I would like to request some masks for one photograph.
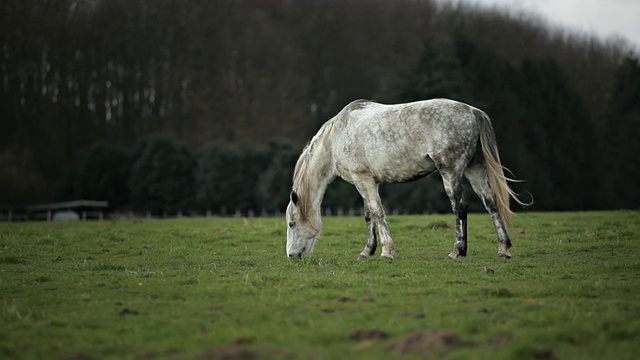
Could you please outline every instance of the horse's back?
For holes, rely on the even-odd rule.
[[[472,107],[463,103],[446,99],[434,99],[403,104],[386,105],[364,100],[358,100],[351,103],[343,109],[336,120],[341,122],[339,133],[334,134],[333,145],[334,159],[338,173],[347,180],[351,173],[368,173],[380,182],[397,182],[410,180],[433,172],[440,163],[448,162],[457,157],[466,157],[477,142],[478,129]]]

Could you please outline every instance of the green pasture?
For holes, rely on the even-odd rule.
[[[516,216],[511,260],[499,259],[491,219],[486,213],[469,216],[469,251],[466,259],[444,260],[454,245],[453,215],[392,216],[387,220],[396,244],[396,260],[374,259],[355,261],[365,243],[365,221],[359,217],[324,217],[324,232],[312,256],[301,261],[289,260],[284,254],[286,226],[283,218],[229,219],[225,218],[57,223],[0,223],[0,358],[43,359],[208,359],[340,359],[435,358],[462,359],[637,359],[640,347],[640,212],[522,213]]]

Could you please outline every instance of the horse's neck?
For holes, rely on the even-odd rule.
[[[322,201],[328,185],[333,181],[335,177],[330,149],[328,145],[325,142],[323,145],[317,148],[309,155],[311,156],[307,174],[309,183],[308,193],[311,203],[312,212],[319,212]]]
[[[325,123],[303,151],[303,153],[299,159],[294,172],[294,190],[299,192],[301,199],[300,209],[302,218],[307,219],[318,229],[322,227],[320,212],[322,200],[328,185],[336,176],[335,172],[331,147],[332,134],[340,127],[339,123],[336,127],[336,122],[337,116]]]
[[[303,217],[314,223],[316,228],[321,228],[320,210],[322,201],[328,184],[335,178],[330,142],[326,137],[330,129],[324,126],[319,133],[315,136],[303,152],[299,161],[296,165],[294,180],[294,190],[299,192],[301,196],[301,202],[300,206]]]

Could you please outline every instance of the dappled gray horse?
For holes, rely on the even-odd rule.
[[[286,252],[289,257],[296,258],[306,256],[312,251],[322,228],[320,210],[323,197],[328,184],[337,176],[354,185],[364,200],[364,211],[368,236],[366,244],[358,258],[363,259],[375,255],[378,232],[382,246],[381,256],[392,259],[395,253],[393,240],[389,232],[382,203],[378,191],[378,184],[416,180],[438,170],[442,177],[445,189],[456,217],[456,238],[453,251],[447,257],[454,258],[467,255],[467,205],[461,184],[464,175],[491,215],[496,229],[499,256],[509,258],[511,243],[504,224],[510,224],[512,213],[509,206],[510,197],[524,205],[509,188],[499,156],[493,129],[488,117],[483,111],[463,103],[446,99],[435,99],[404,104],[385,105],[363,100],[355,100],[324,124],[303,150],[295,166],[290,201],[286,210],[287,228]]]

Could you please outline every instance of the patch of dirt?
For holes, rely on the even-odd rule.
[[[424,313],[414,313],[406,312],[401,315],[407,318],[422,319],[426,317],[426,314]]]
[[[537,350],[533,352],[533,359],[540,360],[553,360],[557,359],[557,358],[552,350],[548,349],[543,349],[541,350]]]
[[[499,288],[493,289],[483,288],[485,289],[481,289],[482,293],[488,298],[490,297],[503,298],[509,298],[513,297],[513,294],[509,289],[505,288]]]
[[[355,300],[351,298],[347,297],[342,297],[337,300],[342,303],[351,302],[355,302]]]
[[[231,360],[247,360],[256,359],[259,357],[259,353],[257,351],[246,349],[240,347],[227,345],[207,352],[195,357],[197,359],[208,359]]]
[[[488,344],[494,346],[498,346],[496,347],[508,345],[510,342],[511,341],[509,337],[505,336],[497,336],[489,341]]]
[[[448,222],[442,221],[437,221],[430,224],[429,223],[429,228],[432,230],[446,229],[450,229],[454,228],[454,225]]]
[[[255,337],[251,336],[246,336],[248,337],[241,337],[234,340],[234,343],[238,345],[247,345],[251,344],[255,341]]]
[[[137,357],[137,360],[146,360],[165,359],[169,358],[170,359],[181,358],[182,355],[180,351],[176,349],[171,348],[160,352],[153,352],[145,354],[139,357]]]
[[[396,354],[416,354],[420,356],[430,356],[445,353],[456,348],[467,346],[469,344],[463,341],[457,334],[450,332],[435,330],[417,332],[401,339],[390,346],[389,350]]]
[[[94,358],[90,356],[83,353],[79,353],[67,358],[64,359],[71,360],[94,360]]]
[[[139,315],[139,312],[136,310],[125,308],[118,313],[118,314],[122,316],[125,315]]]
[[[195,359],[202,360],[208,359],[223,360],[242,360],[265,359],[295,359],[295,354],[285,350],[273,348],[251,349],[246,349],[238,346],[230,345],[226,345],[224,346],[210,350],[195,357]]]
[[[498,297],[512,297],[512,293],[508,289],[504,288],[498,288],[495,292],[495,296]]]
[[[386,339],[390,336],[385,331],[374,329],[364,329],[360,330],[356,330],[349,335],[349,339],[358,341],[365,340],[375,340],[373,339],[380,340]]]

